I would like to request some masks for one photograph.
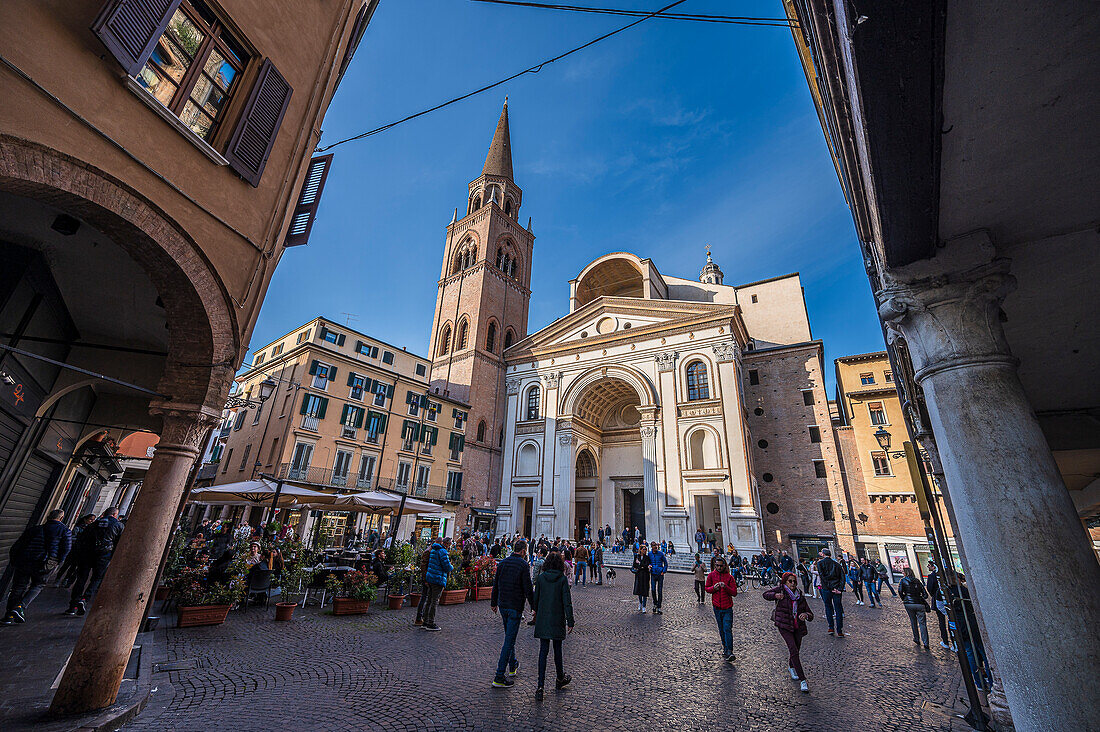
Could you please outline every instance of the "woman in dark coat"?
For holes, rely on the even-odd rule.
[[[801,692],[809,692],[808,686],[800,660],[799,653],[802,638],[807,634],[806,622],[813,620],[814,616],[806,600],[803,592],[799,590],[796,576],[789,571],[782,575],[780,585],[763,593],[763,599],[776,602],[772,619],[789,649],[789,669],[792,679],[800,681]]]
[[[911,568],[907,567],[904,570],[904,576],[899,585],[897,591],[903,603],[909,617],[915,645],[922,645],[924,649],[929,649],[929,643],[926,616],[931,609],[927,600],[928,594],[925,588],[915,576]]]
[[[650,589],[650,561],[648,553],[643,549],[638,550],[635,554],[631,571],[635,576],[633,594],[639,597],[639,612],[646,613],[646,604]]]
[[[560,553],[553,550],[544,561],[542,571],[538,576],[533,588],[534,624],[534,636],[540,640],[539,671],[536,700],[542,700],[548,652],[552,641],[557,675],[556,688],[561,689],[570,683],[571,677],[564,673],[562,643],[567,633],[571,633],[575,624],[568,580],[565,575],[565,565]]]

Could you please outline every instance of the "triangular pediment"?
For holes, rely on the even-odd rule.
[[[604,343],[624,338],[636,338],[657,337],[662,330],[698,323],[728,321],[736,317],[740,309],[736,305],[674,300],[647,299],[603,296],[575,311],[564,316],[512,346],[506,356],[510,358],[523,352],[543,353],[560,348],[572,348],[583,345]]]

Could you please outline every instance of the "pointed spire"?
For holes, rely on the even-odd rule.
[[[513,173],[510,143],[507,96],[483,167],[482,175],[490,175],[503,177],[509,180],[513,180]]]
[[[532,219],[529,215],[529,221],[527,226],[527,230],[528,232],[532,232]]]
[[[458,211],[457,206],[454,210],[454,212],[452,220],[450,223],[452,224],[456,223],[458,218],[457,215]]]

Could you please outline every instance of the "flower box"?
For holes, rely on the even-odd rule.
[[[388,608],[391,610],[396,610],[401,608],[405,599],[405,595],[396,595],[392,594],[387,596],[388,602]]]
[[[493,587],[491,584],[487,586],[478,586],[476,590],[475,600],[484,600],[491,599]]]
[[[465,587],[461,589],[449,590],[443,590],[441,595],[440,604],[445,605],[465,603],[468,591]]]
[[[353,615],[366,614],[369,608],[370,601],[364,601],[347,598],[335,598],[333,601],[333,615]]]
[[[227,604],[224,605],[182,606],[178,608],[178,620],[177,627],[191,627],[221,624],[226,620],[228,613],[232,606]]]

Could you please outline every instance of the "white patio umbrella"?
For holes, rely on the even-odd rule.
[[[377,491],[366,491],[362,492],[336,496],[332,506],[337,510],[362,511],[373,513],[395,512],[401,504],[401,496]],[[439,513],[442,507],[437,504],[413,498],[407,498],[402,512],[408,514],[431,513]]]
[[[216,505],[270,505],[277,488],[276,484],[266,479],[258,479],[220,485],[193,491],[189,497],[192,501]],[[290,507],[318,500],[324,500],[331,495],[297,486],[284,484],[280,492],[278,507]]]

